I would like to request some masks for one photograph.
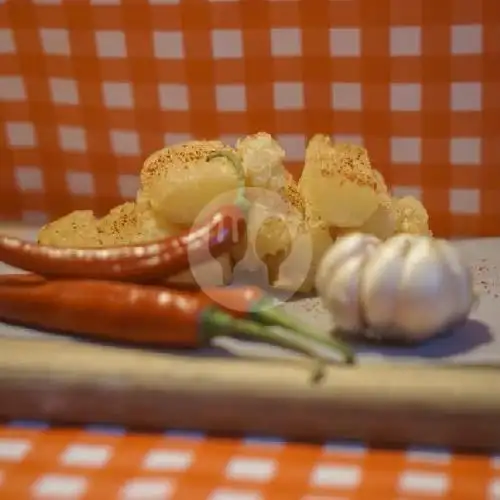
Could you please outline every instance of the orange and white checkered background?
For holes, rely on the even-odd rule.
[[[0,4],[0,218],[40,222],[78,208],[91,208],[100,214],[134,194],[142,161],[149,153],[169,143],[195,138],[219,138],[231,142],[238,136],[262,130],[275,134],[287,151],[292,172],[299,175],[307,138],[320,131],[337,139],[363,143],[396,193],[418,195],[430,211],[434,231],[440,235],[500,235],[500,2],[496,0],[34,0],[2,0]]]
[[[339,500],[500,500],[500,459],[496,456],[453,455],[452,450],[416,447],[399,450],[383,450],[369,447],[359,442],[330,442],[318,444],[289,443],[277,438],[242,437],[235,439],[226,439],[190,432],[168,431],[162,434],[140,434],[113,427],[91,426],[84,428],[50,428],[42,423],[13,422],[0,427],[0,498],[6,500]]]

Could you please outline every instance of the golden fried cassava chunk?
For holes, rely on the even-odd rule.
[[[97,220],[91,210],[77,210],[43,226],[39,231],[37,239],[40,244],[62,247],[70,247],[74,246],[83,247],[98,247],[102,245],[101,235],[97,229]]]
[[[209,161],[205,159],[197,160],[188,164],[173,163],[166,172],[156,178],[155,182],[148,187],[148,199],[155,214],[159,217],[171,223],[188,226],[194,223],[200,213],[207,205],[212,204],[212,208],[216,209],[218,205],[228,201],[228,196],[223,196],[227,193],[232,193],[234,199],[240,184],[240,179],[233,163],[227,157],[217,157]],[[220,197],[220,204],[216,203]]]
[[[150,186],[155,184],[158,178],[164,176],[172,165],[186,165],[207,158],[207,156],[214,152],[229,148],[219,141],[205,141],[201,140],[197,141],[194,140],[172,145],[164,148],[153,153],[145,160],[140,173],[140,189],[138,194],[139,198],[143,197],[148,199],[148,190]]]
[[[408,196],[400,198],[394,198],[393,203],[396,215],[396,233],[406,233],[426,235],[430,235],[432,234],[429,227],[429,216],[423,204],[417,199],[411,196]]]
[[[241,158],[245,173],[246,185],[250,187],[256,187],[268,189],[277,192],[285,186],[288,173],[284,167],[285,151],[281,146],[271,135],[264,132],[258,132],[258,133],[241,138],[236,142],[236,150]]]
[[[329,137],[322,135],[316,135],[310,141],[307,147],[304,169],[299,182],[299,187],[302,194],[308,201],[314,214],[318,215],[329,226],[343,228],[361,227],[375,212],[379,204],[379,197],[376,189],[377,181],[373,173],[366,150],[358,146],[347,144],[333,145]]]

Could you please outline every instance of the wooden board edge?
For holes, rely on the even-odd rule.
[[[0,344],[0,419],[30,419],[79,424],[106,423],[153,430],[172,428],[204,430],[208,432],[277,435],[285,438],[316,441],[339,438],[398,445],[413,443],[482,449],[494,449],[500,447],[500,393],[494,389],[500,384],[500,370],[485,368],[455,368],[382,364],[351,367],[333,366],[328,368],[326,380],[321,385],[311,386],[308,375],[308,365],[301,362],[274,363],[175,356],[90,345],[79,345],[69,341],[48,341],[1,339]]]

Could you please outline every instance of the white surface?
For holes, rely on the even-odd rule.
[[[472,364],[500,364],[500,238],[459,241],[455,243],[474,269],[476,282],[480,298],[478,306],[471,316],[468,323],[448,334],[434,339],[424,344],[412,347],[400,347],[369,344],[360,344],[356,346],[360,359],[374,361],[391,359],[396,361],[461,363]],[[284,304],[284,309],[326,332],[332,328],[332,320],[316,298],[306,298]],[[264,346],[257,349],[253,345],[227,339],[217,341],[216,346],[250,355],[257,354],[267,357],[285,356],[285,351],[277,348]],[[61,336],[54,336],[19,327],[14,327],[0,323],[0,337],[34,337],[61,340]],[[4,232],[32,239],[33,231],[6,228]],[[0,263],[0,273],[9,273],[17,271]]]

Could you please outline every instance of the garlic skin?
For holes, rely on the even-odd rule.
[[[344,331],[358,333],[377,338],[418,342],[429,338],[466,319],[475,301],[471,271],[463,262],[457,250],[449,242],[422,235],[399,234],[383,242],[371,236],[358,234],[351,234],[336,241],[325,255],[319,267],[316,281],[317,289],[323,303],[332,315],[336,325]]]

